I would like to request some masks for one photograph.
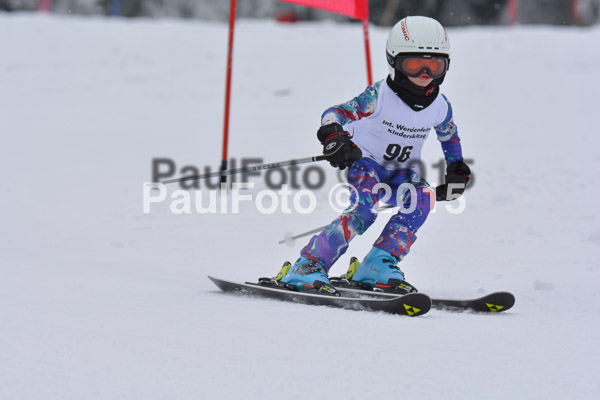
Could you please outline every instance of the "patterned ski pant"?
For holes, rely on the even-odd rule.
[[[388,171],[372,160],[364,158],[349,167],[348,178],[348,183],[357,190],[351,190],[350,200],[352,205],[317,235],[313,236],[308,244],[301,250],[301,255],[307,258],[320,263],[328,270],[346,251],[351,240],[357,235],[363,234],[374,222],[378,214],[379,203],[380,199],[389,204],[396,205],[396,198],[404,202],[398,213],[392,216],[379,237],[375,242],[374,246],[384,250],[401,259],[409,252],[410,248],[416,239],[416,232],[424,223],[431,209],[432,192],[426,181],[419,179],[414,172],[410,170]],[[387,196],[383,189],[373,190],[378,183],[387,184],[390,189],[391,196],[387,201],[383,196]],[[414,185],[414,191],[403,190],[398,198],[398,189],[405,189],[403,183]]]

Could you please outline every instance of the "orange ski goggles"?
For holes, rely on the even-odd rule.
[[[413,77],[418,77],[424,72],[428,73],[430,77],[435,79],[439,78],[445,74],[448,68],[449,63],[447,58],[434,56],[402,56],[396,58],[395,63],[397,69],[398,69],[408,76]]]

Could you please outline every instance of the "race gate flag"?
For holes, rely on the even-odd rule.
[[[349,17],[358,19],[362,21],[365,51],[367,75],[367,81],[368,85],[372,85],[373,81],[372,76],[372,69],[370,57],[369,32],[369,13],[368,0],[279,0],[284,2],[291,3],[324,10],[344,15]]]
[[[316,8],[344,15],[353,18],[364,20],[368,20],[368,0],[294,0],[280,0],[284,2],[297,4],[313,8]]]

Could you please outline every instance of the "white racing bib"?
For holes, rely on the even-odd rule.
[[[345,125],[344,129],[354,136],[352,140],[363,151],[363,157],[369,157],[388,170],[411,169],[421,176],[420,165],[422,147],[432,128],[442,123],[448,113],[448,104],[441,93],[431,105],[420,111],[414,111],[407,105],[383,82],[379,90],[375,112],[369,116]]]

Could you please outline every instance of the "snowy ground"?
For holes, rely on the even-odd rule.
[[[232,297],[216,292],[206,274],[242,281],[275,274],[283,260],[296,258],[304,239],[291,248],[277,243],[287,231],[297,233],[325,224],[337,214],[326,204],[327,189],[337,182],[334,171],[328,171],[326,188],[317,192],[320,202],[314,214],[260,214],[251,203],[243,205],[241,214],[173,215],[166,204],[156,205],[148,215],[142,214],[142,182],[151,180],[151,158],[168,157],[183,165],[218,166],[221,144],[226,26],[202,22],[128,21],[0,14],[0,168],[4,172],[0,200],[0,399],[237,399],[241,398],[506,399],[591,399],[600,396],[597,370],[600,360],[597,336],[599,326],[600,218],[595,201],[599,198],[598,103],[599,28],[475,28],[450,30],[454,58],[443,89],[453,104],[466,158],[471,158],[476,177],[463,214],[454,215],[440,208],[421,230],[412,252],[401,264],[410,282],[433,296],[463,297],[496,290],[510,290],[518,296],[514,310],[502,315],[457,314],[434,311],[419,319]],[[286,25],[241,21],[236,39],[230,156],[276,161],[319,154],[315,133],[322,110],[362,92],[366,82],[360,26],[327,23]],[[364,256],[386,221],[383,215],[331,271],[342,274],[350,255]],[[375,77],[386,76],[384,49],[386,29],[372,30],[372,49]],[[442,157],[439,144],[431,137],[424,154],[428,168]],[[430,167],[430,181],[436,182],[437,173]],[[263,179],[251,178],[260,190]]]

